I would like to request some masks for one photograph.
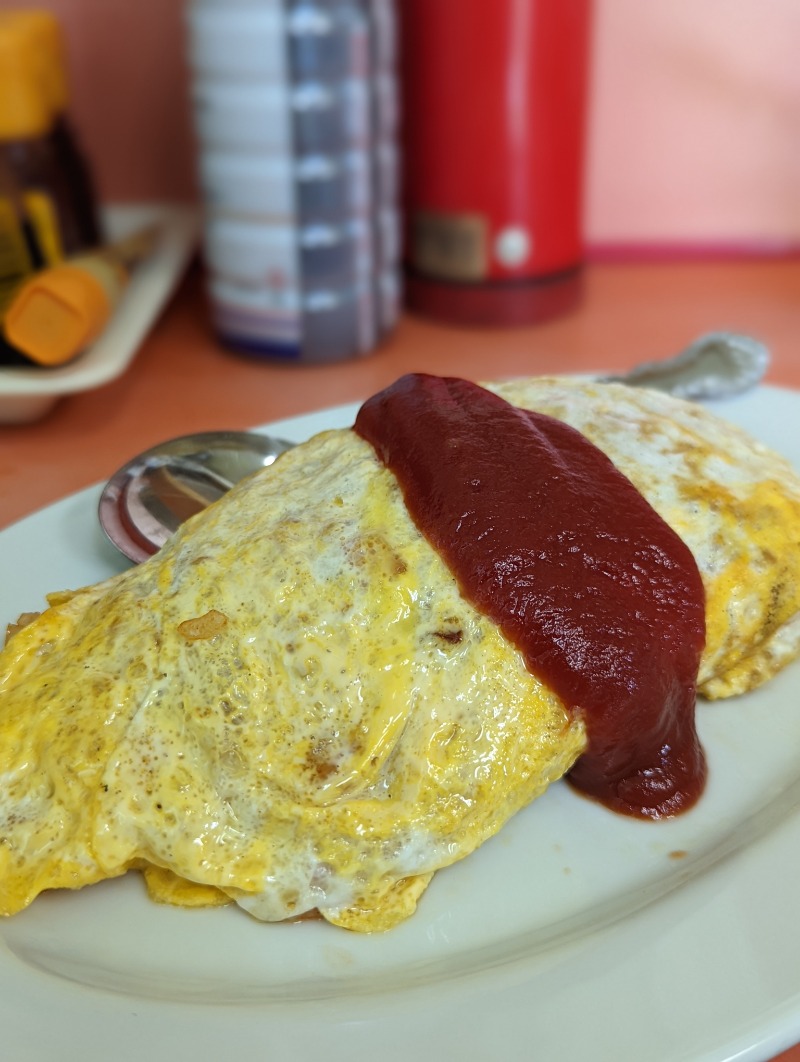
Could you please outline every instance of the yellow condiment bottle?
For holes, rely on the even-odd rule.
[[[149,228],[113,245],[90,254],[71,259],[36,273],[21,286],[6,309],[3,325],[5,339],[21,354],[40,365],[51,366],[63,364],[77,355],[99,335],[112,315],[127,282],[131,268],[149,254],[155,242],[157,230]]]
[[[31,231],[29,221],[12,173],[0,153],[0,313],[8,303],[19,286],[37,267],[41,258],[37,243]]]

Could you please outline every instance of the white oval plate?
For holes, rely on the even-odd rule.
[[[800,665],[794,665],[761,691],[733,701],[698,705],[698,726],[710,763],[709,787],[697,809],[673,822],[654,824],[617,818],[558,783],[469,859],[437,875],[413,918],[387,935],[357,936],[321,923],[263,926],[235,908],[188,911],[151,905],[136,874],[75,893],[48,893],[0,927],[0,1012],[4,1056],[17,1062],[167,1059],[246,1058],[343,1062],[444,1059],[575,1059],[663,1062],[766,1058],[800,1039],[800,921],[796,891],[800,865]],[[41,606],[45,592],[98,580],[127,566],[101,535],[95,513],[99,487],[76,494],[0,533],[0,622]],[[800,395],[769,387],[714,407],[800,464]],[[323,428],[351,424],[357,407],[350,405],[273,424],[269,430],[298,441]]]

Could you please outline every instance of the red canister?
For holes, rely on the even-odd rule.
[[[582,203],[591,0],[404,0],[400,5],[402,31],[406,301],[410,309],[454,323],[495,325],[531,323],[564,311],[578,301],[582,256]]]

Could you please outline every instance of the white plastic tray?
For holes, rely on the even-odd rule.
[[[34,421],[45,415],[64,394],[94,389],[109,382],[124,372],[135,355],[142,341],[182,276],[198,240],[199,222],[197,211],[190,207],[149,205],[109,207],[104,213],[104,224],[110,240],[118,239],[154,221],[162,221],[162,228],[152,254],[136,267],[118,308],[105,330],[91,346],[74,360],[60,367],[46,368],[33,365],[21,367],[0,366],[0,425]]]

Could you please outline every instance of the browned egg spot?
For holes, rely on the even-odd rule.
[[[449,630],[433,631],[435,637],[450,644],[459,644],[463,638],[463,631],[459,629],[460,630]]]
[[[19,616],[17,620],[8,624],[6,630],[5,640],[6,642],[15,634],[34,621],[40,614],[39,612],[24,612]]]
[[[189,641],[210,639],[221,632],[227,625],[228,620],[226,615],[218,610],[213,609],[199,617],[191,618],[180,623],[177,628],[180,635]]]

